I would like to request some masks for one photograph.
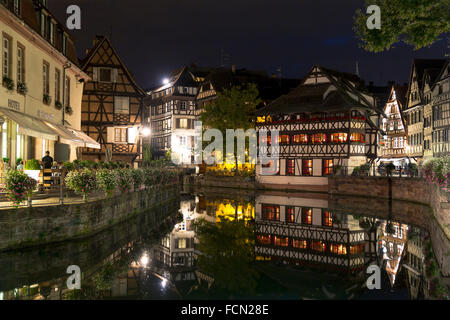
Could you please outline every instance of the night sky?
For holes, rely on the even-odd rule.
[[[159,85],[164,77],[173,70],[193,63],[200,66],[218,67],[221,63],[221,50],[230,55],[228,65],[234,64],[238,68],[265,70],[271,75],[281,66],[282,77],[302,78],[314,64],[320,64],[340,71],[355,72],[355,61],[359,62],[360,75],[365,80],[384,85],[389,79],[400,83],[407,82],[412,58],[442,58],[448,50],[446,37],[429,48],[416,51],[410,46],[400,44],[388,52],[375,54],[360,49],[353,31],[353,18],[356,9],[363,8],[364,0],[169,0],[49,0],[49,8],[63,24],[67,20],[66,7],[72,4],[80,5],[82,13],[82,29],[73,31],[79,57],[84,58],[86,49],[91,47],[95,34],[112,35],[113,45],[140,85],[145,89]]]

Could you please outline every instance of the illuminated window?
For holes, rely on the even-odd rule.
[[[311,244],[311,249],[315,251],[321,252],[325,252],[326,248],[326,246],[324,242],[322,241],[313,241]]]
[[[295,160],[293,159],[287,159],[286,162],[286,175],[293,176],[295,175]]]
[[[360,245],[356,245],[350,246],[350,254],[356,254],[364,252],[365,244],[358,244]],[[384,243],[383,246],[385,245]]]
[[[257,242],[261,244],[270,245],[272,243],[271,239],[271,235],[258,235],[257,238]]]
[[[312,209],[310,208],[302,208],[302,224],[311,225],[312,223]]]
[[[332,135],[331,133],[330,139],[331,143],[343,143],[347,141],[348,135],[347,133],[333,133]]]
[[[261,144],[265,144],[270,145],[271,143],[271,136],[269,135],[265,135],[267,136],[260,135],[259,138],[259,143]]]
[[[292,139],[293,143],[300,144],[304,144],[308,143],[308,135],[304,134],[299,134],[297,135],[293,135]]]
[[[350,137],[350,141],[352,142],[365,143],[365,135],[360,133],[352,133]]]
[[[325,211],[324,210],[322,217],[322,225],[325,226],[332,227],[333,225],[333,214],[331,212]]]
[[[127,128],[115,128],[114,133],[115,131],[115,136],[114,136],[116,144],[117,143],[126,143],[127,141]]]
[[[294,223],[295,221],[295,207],[287,206],[286,207],[286,222],[290,223]]]
[[[285,247],[289,246],[289,241],[288,237],[282,237],[274,236],[274,245],[279,246]]]
[[[289,144],[289,135],[280,135],[279,138],[279,144]]]
[[[263,203],[262,208],[262,219],[265,220],[279,221],[280,219],[280,206],[276,205],[264,205]]]
[[[182,249],[186,248],[186,239],[178,239],[178,244],[177,248]]]
[[[321,144],[326,143],[327,139],[327,138],[326,134],[322,133],[316,133],[318,134],[313,134],[311,139],[313,144]]]
[[[330,252],[333,253],[341,255],[346,255],[347,253],[347,247],[345,245],[341,244],[330,244]]]
[[[324,159],[323,162],[323,175],[329,175],[333,174],[333,168],[334,164],[333,163],[333,159]]]
[[[270,161],[266,164],[262,164],[262,168],[264,168],[264,174],[267,175],[279,175],[279,170],[278,159],[277,161],[273,160],[268,160]],[[271,170],[270,172],[268,171]]]
[[[295,239],[292,241],[292,245],[294,248],[303,249],[307,249],[307,244],[308,244],[306,240],[299,240]]]
[[[311,160],[302,160],[302,175],[307,176],[311,176],[313,172],[313,161]]]

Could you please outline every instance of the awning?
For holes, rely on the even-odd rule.
[[[70,129],[62,125],[53,124],[46,121],[44,121],[44,123],[57,133],[60,138],[60,142],[65,144],[72,145],[73,145],[77,147],[84,147],[85,145],[85,141],[73,133]]]
[[[96,141],[92,138],[83,132],[81,131],[70,128],[66,128],[69,130],[80,139],[84,142],[84,147],[88,148],[101,149],[101,145]]]
[[[0,110],[6,117],[15,122],[19,125],[18,132],[20,134],[31,136],[38,138],[51,140],[56,141],[58,140],[58,135],[54,134],[56,133],[42,121],[38,119],[6,108],[0,107]]]

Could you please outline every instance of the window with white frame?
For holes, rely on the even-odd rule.
[[[61,90],[60,92],[61,84],[61,74],[60,70],[56,69],[55,70],[55,102],[61,102]]]
[[[43,64],[43,91],[44,95],[49,95],[50,91],[50,87],[49,72],[49,65],[48,63],[44,61]]]
[[[2,73],[3,77],[7,77],[10,78],[11,76],[11,49],[12,43],[11,38],[5,35],[4,34],[2,41]]]
[[[112,69],[110,68],[99,68],[99,82],[104,82],[108,83],[112,82]]]
[[[114,99],[114,113],[119,114],[129,114],[129,97],[117,96],[115,96]]]
[[[24,67],[25,59],[25,51],[23,46],[19,45],[18,44],[17,51],[17,83],[24,83],[25,81],[25,65]]]
[[[65,106],[70,106],[70,78],[66,76],[64,86],[64,92]]]
[[[117,143],[126,143],[127,141],[127,128],[115,128],[114,131],[114,141]]]

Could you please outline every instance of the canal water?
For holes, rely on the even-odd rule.
[[[361,204],[370,200],[358,198],[341,200],[321,193],[297,194],[267,192],[254,194],[227,190],[185,190],[171,206],[159,208],[86,239],[15,251],[0,253],[0,300],[23,299],[304,299],[422,299],[428,290],[424,280],[424,264],[430,253],[429,231],[404,219],[402,213],[396,214],[395,208],[404,208],[406,204],[388,203],[382,199],[365,210]],[[79,266],[82,273],[81,290],[67,290],[67,267],[71,265]],[[373,273],[367,273],[368,266],[373,264],[380,267],[380,289],[368,289],[365,282]]]

